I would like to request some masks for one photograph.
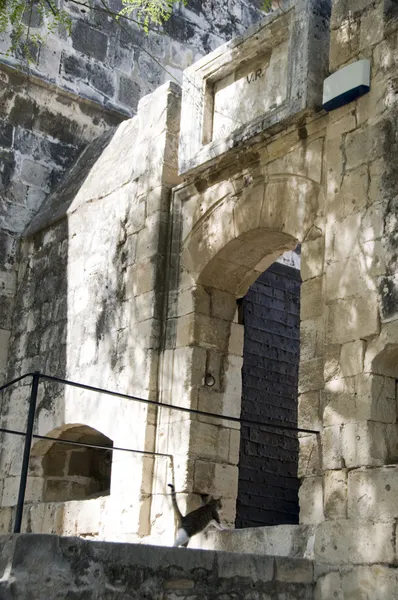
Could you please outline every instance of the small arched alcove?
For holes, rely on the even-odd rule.
[[[43,502],[59,502],[88,499],[110,494],[113,441],[102,433],[86,425],[73,424],[49,433],[50,437],[58,437],[60,441],[39,441],[32,449],[32,459],[34,471],[43,478],[42,497]],[[79,445],[84,443],[94,446],[103,446],[101,448]],[[65,443],[65,440],[77,443]]]

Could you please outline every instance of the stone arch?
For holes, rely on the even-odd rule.
[[[31,458],[31,475],[41,482],[41,501],[48,502],[63,502],[73,500],[82,500],[110,494],[113,441],[97,430],[83,424],[67,424],[52,431],[47,435],[64,440],[71,440],[77,442],[104,446],[109,449],[90,448],[48,440],[40,440],[32,447]]]
[[[242,184],[240,191],[236,191],[236,180],[223,181],[187,200],[187,191],[181,202],[182,227],[179,260],[180,280],[173,327],[175,332],[174,347],[165,351],[163,366],[163,397],[165,402],[178,400],[182,405],[222,415],[240,417],[241,399],[241,376],[243,341],[243,326],[237,322],[237,299],[246,293],[250,285],[285,251],[294,249],[298,243],[317,242],[319,249],[323,243],[322,218],[323,204],[320,185],[307,177],[283,173]],[[237,491],[240,431],[238,423],[202,416],[174,416],[166,409],[160,417],[157,432],[159,445],[167,438],[169,452],[174,455],[178,469],[176,473],[176,487],[188,494],[186,506],[190,507],[190,494],[208,493],[222,497],[227,522],[234,523]],[[309,289],[310,295],[319,294],[321,277],[316,277]],[[320,359],[315,367],[321,371],[323,367]],[[159,486],[159,494],[164,485],[162,480]]]
[[[246,293],[249,286],[284,252],[296,248],[297,240],[287,234],[262,228],[244,233],[227,243],[209,262],[204,268],[198,278],[198,284],[231,293],[240,298]]]
[[[182,265],[191,275],[194,281],[198,282],[216,269],[218,261],[223,272],[222,261],[231,262],[235,267],[239,266],[241,272],[263,267],[264,258],[269,264],[286,250],[294,248],[296,244],[313,235],[317,230],[316,218],[321,207],[320,187],[317,182],[302,176],[279,174],[245,188],[238,194],[229,194],[215,201],[204,214],[198,217],[191,230],[183,241],[182,256]],[[216,263],[211,262],[217,258]],[[316,235],[320,235],[319,229]]]

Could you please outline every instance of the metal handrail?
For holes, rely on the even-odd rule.
[[[304,433],[319,435],[320,431],[266,422],[257,421],[194,409],[170,404],[166,404],[130,395],[48,375],[37,372],[25,374],[0,386],[0,392],[28,377],[32,377],[26,432],[4,428],[0,428],[0,433],[6,433],[25,437],[21,474],[14,526],[14,533],[20,533],[22,521],[31,449],[32,438],[47,440],[84,447],[118,450],[142,454],[168,457],[173,462],[173,455],[162,453],[109,446],[98,445],[47,436],[43,436],[33,433],[38,391],[40,380],[46,380],[115,397],[127,399],[163,408],[229,421],[241,424],[248,424]]]
[[[147,455],[153,455],[167,457],[172,460],[173,456],[169,454],[151,451],[133,449],[114,446],[108,446],[83,442],[69,439],[43,435],[33,434],[32,437],[36,439],[53,441],[61,444],[105,450],[113,450],[130,452]],[[0,433],[3,433],[15,435],[23,437],[27,434],[21,431],[4,428],[0,428]]]
[[[33,373],[27,373],[6,383],[1,386],[0,387],[0,392],[14,384],[22,380],[27,377],[32,376],[35,374]]]
[[[139,402],[157,406],[161,408],[165,408],[198,415],[226,420],[239,423],[266,426],[274,428],[312,434],[320,434],[319,430],[314,430],[301,428],[297,428],[292,426],[254,420],[215,413],[203,411],[196,409],[188,408],[146,399],[118,392],[92,386],[43,374],[40,374],[40,378],[92,391]]]

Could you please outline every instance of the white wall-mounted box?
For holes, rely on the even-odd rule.
[[[370,60],[364,59],[347,66],[334,73],[324,81],[323,94],[323,109],[330,111],[345,105],[368,92],[370,88]]]

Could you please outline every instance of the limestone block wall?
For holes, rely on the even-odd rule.
[[[0,191],[1,205],[0,230],[0,382],[5,380],[8,342],[10,333],[18,264],[17,253],[19,237],[38,210],[49,192],[59,180],[82,148],[107,129],[121,122],[124,116],[72,97],[52,86],[44,88],[33,78],[28,81],[23,73],[0,64],[0,149],[1,171]]]
[[[326,184],[328,202],[323,293],[325,308],[325,343],[324,390],[321,395],[322,435],[322,460],[302,486],[302,501],[310,510],[301,512],[303,523],[320,521],[315,546],[315,558],[321,562],[332,563],[336,573],[326,576],[320,587],[320,598],[328,598],[332,587],[345,598],[361,594],[373,572],[356,567],[347,578],[340,575],[343,563],[394,563],[397,509],[390,493],[396,486],[397,441],[396,368],[391,368],[397,357],[396,310],[392,272],[395,268],[395,252],[391,245],[392,222],[395,218],[396,177],[393,173],[391,152],[395,149],[396,117],[395,87],[398,14],[393,2],[358,2],[353,11],[340,2],[333,3],[330,66],[332,71],[359,58],[368,58],[371,62],[371,90],[369,94],[331,114],[326,141]],[[381,569],[380,575],[383,587],[389,576]],[[304,409],[309,417],[309,402]],[[312,419],[318,420],[318,414],[313,413]]]
[[[4,381],[16,281],[18,239],[49,193],[59,181],[85,146],[104,131],[136,113],[139,100],[167,80],[180,81],[183,69],[194,61],[259,20],[263,16],[258,7],[245,0],[235,0],[226,6],[222,3],[208,4],[190,2],[188,7],[179,6],[167,26],[149,31],[148,35],[131,20],[118,25],[112,16],[107,15],[100,0],[95,0],[88,11],[84,4],[61,0],[58,5],[69,13],[72,23],[71,35],[58,31],[46,35],[45,23],[34,8],[31,20],[27,11],[22,20],[26,26],[30,20],[31,35],[44,34],[44,40],[33,54],[34,59],[28,68],[19,48],[14,55],[8,55],[11,31],[6,32],[0,39],[0,151],[1,169],[0,196],[2,205],[0,219],[0,381]],[[119,11],[123,5],[117,0],[107,3],[111,12]]]
[[[177,174],[178,91],[170,85],[141,102],[138,116],[96,141],[28,230],[19,277],[21,290],[12,340],[12,374],[49,365],[71,376],[193,409],[240,417],[243,327],[237,320],[236,301],[277,257],[301,244],[300,359],[298,425],[320,433],[299,435],[300,531],[307,531],[318,570],[317,599],[356,598],[369,585],[375,597],[389,598],[397,554],[397,403],[396,390],[398,343],[395,296],[396,166],[396,71],[398,11],[389,1],[358,1],[353,7],[337,0],[333,4],[331,23],[330,70],[362,57],[371,60],[371,92],[328,115],[308,102],[307,87],[300,105],[289,102],[287,123],[282,113],[254,121],[217,142],[217,153],[198,133],[198,121],[183,123],[183,140],[194,127],[195,143],[201,146],[181,179]],[[197,505],[200,492],[223,497],[224,521],[234,524],[237,491],[240,430],[237,422],[161,408],[156,413],[121,402],[116,413],[109,399],[69,393],[55,406],[56,390],[47,386],[41,392],[37,427],[44,433],[78,422],[102,431],[115,445],[132,444],[174,456],[174,473],[164,458],[145,461],[113,457],[110,499],[104,505],[104,535],[139,535],[141,540],[167,544],[172,538],[172,516],[165,489],[173,472],[182,512]],[[10,399],[17,427],[24,417],[26,390],[21,385]],[[15,456],[1,464],[6,476],[3,493],[10,494],[17,470]],[[254,41],[243,40],[233,52],[233,68],[246,58],[245,47],[253,60]],[[215,55],[223,77],[231,58],[231,44]],[[312,100],[319,95],[324,78],[314,70]],[[283,13],[267,22],[272,27],[290,22]],[[376,589],[370,579],[378,571],[381,583]],[[126,484],[126,472],[140,473]],[[250,98],[250,76],[244,89]],[[268,48],[267,32],[260,36]]]
[[[176,173],[176,135],[179,124],[179,89],[169,83],[141,101],[138,115],[106,133],[90,145],[75,164],[68,177],[47,200],[27,230],[23,245],[14,315],[14,327],[10,342],[10,378],[35,370],[146,398],[156,399],[161,316],[163,308],[164,263],[167,244],[166,230],[170,187],[178,181]],[[77,425],[90,427],[107,436],[114,446],[142,450],[153,450],[156,413],[146,405],[50,383],[40,385],[35,432],[67,437]],[[111,488],[107,511],[108,536],[113,537],[121,533],[148,534],[152,465],[151,458],[115,450],[112,454]],[[21,441],[13,436],[4,444],[1,456],[2,504],[8,506],[15,504],[20,469]],[[2,422],[11,428],[23,430],[26,424],[27,381],[12,390],[3,406]],[[56,499],[43,496],[43,474],[39,466],[32,465],[27,496],[28,502]],[[33,446],[33,456],[43,455]]]
[[[72,24],[71,33],[57,31],[47,34],[46,25],[37,11],[33,10],[30,26],[32,35],[41,34],[45,39],[33,53],[33,61],[28,70],[39,77],[79,96],[130,114],[135,114],[140,99],[168,80],[180,81],[185,68],[213,49],[240,33],[264,16],[257,5],[246,0],[234,0],[227,5],[220,2],[212,4],[191,1],[187,6],[177,5],[172,18],[162,27],[151,24],[147,34],[137,23],[137,15],[133,13],[130,18],[117,21],[115,17],[123,7],[123,3],[115,0],[106,3],[96,0],[88,8],[82,3],[67,0],[60,3],[60,7],[69,15]],[[0,39],[0,48],[3,54],[2,61],[26,71],[26,64],[19,48],[12,56],[4,56],[10,45],[11,29]],[[29,14],[27,10],[22,20],[26,26],[29,21]]]
[[[326,122],[305,119],[320,91],[308,85],[310,81],[322,81],[327,47],[329,2],[319,4],[298,2],[277,13],[244,37],[233,41],[189,69],[184,87],[179,159],[185,182],[174,190],[172,204],[172,234],[165,343],[161,364],[161,396],[166,402],[175,397],[185,407],[239,417],[241,409],[241,380],[243,328],[236,320],[236,302],[265,269],[287,250],[293,250],[298,242],[324,244],[323,148]],[[176,482],[187,507],[193,507],[193,496],[204,491],[223,497],[224,517],[229,524],[235,523],[240,431],[236,422],[198,415],[174,415],[162,408],[158,420],[157,449],[172,453],[176,462]],[[280,57],[280,69],[288,69],[292,79],[281,105],[269,107],[265,115],[256,114],[258,86],[250,87],[258,69],[279,44],[283,47]],[[211,140],[211,126],[218,111],[215,98],[218,83],[221,89],[232,86],[245,105],[255,107],[245,115],[246,123],[224,137]],[[168,525],[158,506],[164,505],[164,475],[158,475],[154,486],[158,496],[152,508],[153,533],[161,537]],[[303,285],[307,320],[322,314],[319,299],[321,276],[313,283]],[[259,133],[278,123],[281,128],[285,118],[296,124],[267,141]],[[315,364],[322,377],[322,347],[307,368],[312,372]],[[265,84],[278,87],[280,80],[266,69]],[[293,49],[299,39],[305,49],[299,59]],[[316,257],[318,270],[322,273],[324,255]],[[310,50],[314,42],[318,46],[318,60]],[[313,389],[321,389],[324,380],[317,378]],[[259,145],[244,144],[254,135]]]
[[[233,176],[225,179],[223,170],[211,169],[198,180],[175,189],[173,200],[174,239],[170,283],[172,287],[169,298],[166,346],[163,361],[162,395],[167,399],[172,397],[175,388],[185,406],[239,417],[241,406],[242,326],[235,322],[236,300],[246,292],[250,284],[281,254],[301,241],[305,247],[323,244],[324,209],[322,188],[322,160],[324,132],[317,122],[308,126],[309,134],[305,142],[301,142],[296,129],[250,154],[246,162],[242,152],[237,161]],[[204,489],[223,497],[225,518],[230,524],[234,522],[238,478],[239,434],[235,423],[194,416],[179,418],[179,436],[175,438],[176,425],[167,415],[158,425],[158,447],[173,453],[182,464],[178,481],[181,491],[200,493]],[[316,317],[322,310],[319,303],[319,278],[315,278],[315,286],[304,281],[302,291],[303,310],[307,320]],[[323,361],[320,347],[318,355],[309,357],[306,367],[311,373],[322,368]],[[298,391],[302,393],[322,387],[323,381],[318,376],[313,383],[304,383]],[[206,374],[212,375],[216,384],[210,387],[206,385]],[[317,253],[315,260],[323,262]]]
[[[314,555],[321,567],[334,572],[318,582],[320,598],[328,598],[332,589],[348,597],[361,587],[362,564],[394,564],[396,553],[395,535],[397,510],[392,490],[396,488],[397,434],[396,366],[397,340],[394,294],[395,253],[394,249],[396,178],[392,164],[396,138],[396,112],[395,91],[398,14],[389,2],[360,2],[353,6],[334,1],[331,22],[330,70],[362,57],[371,60],[371,93],[327,115],[319,111],[296,116],[281,133],[259,136],[249,143],[247,135],[253,123],[218,142],[217,150],[195,131],[195,143],[200,145],[197,155],[185,157],[186,181],[173,192],[173,237],[166,347],[163,362],[163,395],[170,398],[176,363],[182,399],[187,405],[232,415],[240,413],[241,330],[234,320],[236,300],[275,258],[298,242],[302,243],[301,351],[299,381],[299,426],[320,430],[320,435],[300,435],[300,523],[316,526]],[[158,429],[158,445],[178,455],[182,475],[179,486],[188,494],[206,488],[224,497],[226,519],[233,522],[238,468],[233,442],[235,434],[232,423],[192,417],[179,424],[180,432],[175,442],[169,434],[170,422],[166,414]],[[224,67],[221,49],[216,58],[219,69]],[[231,47],[225,48],[225,62],[231,61]],[[266,120],[254,122],[269,132]],[[208,373],[216,382],[208,388]],[[180,152],[188,152],[189,142]]]
[[[0,592],[5,599],[16,594],[20,600],[26,600],[34,594],[38,597],[44,594],[51,600],[60,597],[94,596],[100,600],[122,598],[143,598],[164,600],[196,598],[206,600],[210,595],[240,600],[294,598],[298,600],[313,600],[314,567],[311,561],[283,557],[246,555],[245,557],[222,552],[187,551],[183,549],[150,547],[79,540],[75,538],[58,538],[54,536],[0,536],[1,557],[0,562]]]

